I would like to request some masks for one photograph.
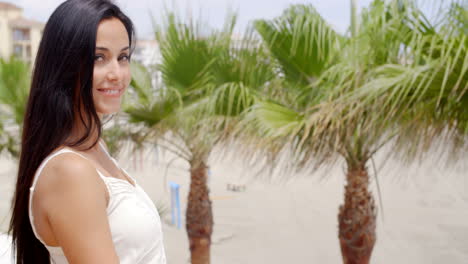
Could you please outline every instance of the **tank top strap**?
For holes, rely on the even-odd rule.
[[[30,189],[34,189],[40,176],[42,171],[48,162],[53,158],[61,154],[66,153],[72,153],[77,155],[89,161],[90,161],[89,158],[88,158],[81,154],[77,152],[67,148],[63,148],[53,153],[46,158],[41,164],[36,171],[34,179]],[[104,179],[105,177],[99,170],[98,168],[95,168],[100,177]]]
[[[136,179],[131,176],[125,169],[121,167],[118,163],[110,154],[107,149],[103,144],[102,141],[99,141],[99,144],[100,146],[109,158],[115,165],[118,168],[125,173],[125,176],[129,178],[133,183],[135,185],[137,184]]]
[[[121,169],[121,168],[118,163],[110,154],[107,149],[102,142],[103,141],[99,141],[99,144],[100,146],[106,154],[111,161],[120,169]]]
[[[68,149],[64,148],[60,150],[59,150],[54,153],[53,153],[47,157],[43,161],[38,168],[35,173],[35,174],[32,185],[31,185],[30,189],[31,191],[34,190],[38,180],[44,168],[50,160],[59,155],[65,153],[67,153],[74,152]],[[76,154],[78,154],[77,152]]]
[[[30,222],[33,232],[37,239],[46,246],[46,244],[40,237],[37,233],[34,223],[34,216],[32,210],[33,194],[37,183],[40,177],[43,170],[49,161],[55,157],[65,153],[73,153],[87,160],[90,160],[83,155],[67,148],[63,148],[55,152],[54,152],[47,157],[43,161],[38,168],[35,173],[32,184],[30,188],[28,210]],[[111,196],[111,189],[109,186],[105,176],[100,172],[98,168],[95,168],[98,174],[103,181],[105,185],[110,198]]]

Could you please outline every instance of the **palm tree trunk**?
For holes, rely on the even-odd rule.
[[[186,228],[190,244],[191,258],[191,264],[210,264],[210,252],[211,238],[213,227],[212,205],[209,196],[209,190],[207,184],[207,169],[206,162],[195,161],[191,161],[191,183],[188,198],[188,202],[186,214]]]
[[[347,182],[345,188],[345,200],[344,205],[340,206],[338,218],[339,224],[339,237],[342,255],[344,264],[368,264],[370,260],[373,248],[376,241],[376,210],[373,197],[368,189],[369,181],[369,176],[366,167],[364,163],[352,166],[348,162]]]

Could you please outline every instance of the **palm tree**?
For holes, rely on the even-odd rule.
[[[19,153],[20,138],[16,135],[22,134],[20,133],[12,132],[21,128],[26,105],[26,101],[28,97],[30,82],[30,69],[29,65],[11,56],[10,60],[0,59],[0,117],[4,123],[0,127],[1,136],[0,141],[0,150],[5,149],[14,157],[18,157]]]
[[[263,48],[255,43],[252,34],[234,43],[232,36],[236,16],[229,17],[223,29],[206,35],[194,22],[184,24],[177,20],[174,15],[169,15],[165,27],[157,34],[163,59],[159,69],[162,73],[163,83],[162,87],[153,87],[151,74],[141,66],[135,65],[133,72],[134,103],[126,110],[132,122],[145,124],[145,141],[151,140],[160,146],[174,153],[190,165],[190,185],[186,215],[186,228],[190,244],[191,260],[193,264],[203,264],[210,263],[210,248],[213,225],[213,216],[207,181],[208,158],[212,150],[225,136],[237,116],[254,103],[255,91],[263,88],[274,75]]]
[[[367,95],[365,99],[389,106],[388,119],[395,120],[399,123],[400,127],[397,144],[405,155],[404,157],[411,160],[418,156],[413,153],[425,154],[430,146],[441,141],[445,144],[445,149],[451,153],[450,158],[458,159],[457,154],[463,154],[468,149],[466,145],[468,133],[468,58],[467,51],[468,47],[467,28],[468,11],[467,7],[454,2],[437,23],[437,27],[427,21],[420,19],[416,25],[418,34],[408,42],[407,46],[411,53],[403,63],[397,64],[384,65],[375,69],[376,75],[375,79],[368,83],[362,88],[373,91]]]
[[[339,156],[345,161],[347,167],[344,203],[339,210],[339,239],[344,263],[369,263],[376,238],[376,208],[374,199],[368,188],[370,178],[367,166],[376,152],[397,136],[407,145],[415,136],[414,131],[424,132],[425,142],[442,133],[445,126],[451,131],[466,131],[466,67],[466,35],[460,33],[456,37],[443,31],[439,32],[426,20],[415,4],[409,1],[394,1],[386,4],[383,0],[375,0],[370,7],[362,12],[360,26],[353,22],[351,37],[340,36],[330,28],[311,6],[297,5],[286,10],[282,17],[269,21],[261,20],[256,22],[256,28],[280,66],[280,71],[284,78],[279,92],[264,95],[265,100],[255,104],[245,118],[254,135],[255,146],[262,140],[262,146],[267,146],[268,154],[277,160],[283,152],[277,150],[286,147],[294,153],[290,161],[301,168],[336,161]]]

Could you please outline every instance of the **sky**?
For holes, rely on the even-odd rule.
[[[116,0],[117,3],[132,20],[136,26],[137,32],[139,38],[153,38],[153,28],[150,13],[156,18],[160,17],[165,9],[175,11],[183,16],[191,14],[196,17],[201,15],[208,24],[213,27],[218,27],[222,25],[228,10],[238,11],[238,30],[241,31],[247,26],[249,22],[258,19],[270,19],[280,15],[284,9],[293,4],[312,4],[333,27],[340,32],[345,32],[349,24],[350,16],[350,0],[242,0],[136,0]],[[13,3],[23,8],[25,17],[41,21],[45,23],[53,11],[64,1],[60,0],[0,0],[1,1]],[[367,6],[372,0],[357,0],[360,7]]]
[[[237,11],[238,17],[238,24],[237,31],[241,32],[246,28],[250,21],[257,19],[270,19],[281,15],[282,11],[292,4],[312,4],[317,10],[338,32],[345,33],[350,23],[350,0],[115,0],[122,9],[132,20],[136,27],[138,38],[143,39],[154,39],[151,15],[156,18],[161,17],[165,9],[173,11],[183,16],[191,15],[195,17],[201,17],[212,27],[218,27],[222,26],[228,10]],[[0,0],[1,1],[13,3],[23,8],[25,17],[41,21],[45,23],[55,8],[59,6],[65,0]],[[371,0],[356,0],[358,4],[358,9],[368,6]]]

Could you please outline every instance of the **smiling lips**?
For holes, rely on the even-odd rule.
[[[104,88],[102,89],[96,89],[100,92],[106,96],[111,97],[120,97],[122,94],[124,90],[123,88]]]

